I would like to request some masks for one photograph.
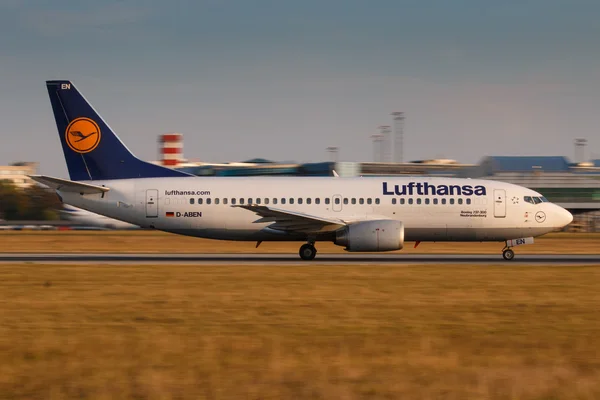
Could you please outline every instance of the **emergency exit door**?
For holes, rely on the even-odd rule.
[[[146,218],[154,218],[158,217],[158,190],[154,189],[150,189],[146,191]]]
[[[502,218],[506,217],[506,193],[504,189],[494,189],[494,216],[497,218]]]
[[[342,209],[342,196],[340,195],[334,195],[332,198],[332,210],[336,212],[340,212]]]

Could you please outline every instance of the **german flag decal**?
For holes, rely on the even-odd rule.
[[[173,212],[166,212],[166,217],[174,217],[175,215],[175,213]]]

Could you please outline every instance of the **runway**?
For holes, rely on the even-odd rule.
[[[43,254],[25,253],[6,253],[0,255],[0,263],[26,262],[31,263],[84,263],[139,264],[183,264],[206,265],[270,265],[274,266],[339,264],[348,265],[386,265],[427,264],[431,265],[450,264],[458,264],[481,265],[498,264],[509,265],[514,264],[525,265],[587,265],[600,264],[600,254],[590,255],[517,255],[513,261],[505,261],[500,254],[496,255],[466,254],[438,254],[416,255],[381,254],[320,254],[312,261],[302,261],[296,254],[155,254],[147,253],[133,254],[99,253],[94,254],[86,253],[47,253]]]

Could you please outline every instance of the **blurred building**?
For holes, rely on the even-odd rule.
[[[166,134],[159,139],[163,160],[155,163],[169,166],[199,176],[334,176],[334,171],[341,177],[370,176],[418,176],[476,178],[502,181],[530,188],[539,192],[551,201],[564,207],[573,213],[575,217],[574,221],[570,226],[570,230],[600,231],[600,160],[576,163],[563,156],[492,156],[484,157],[479,164],[466,164],[450,159],[439,159],[419,160],[408,162],[331,162],[309,163],[279,162],[258,158],[241,162],[219,163],[193,162],[183,158],[183,148],[182,135]],[[164,151],[168,148],[179,149]]]
[[[578,210],[583,211],[600,209],[600,168],[591,163],[572,164],[566,157],[558,156],[516,157],[499,156],[485,157],[479,165],[463,171],[462,177],[490,179],[508,182],[533,189],[541,193],[551,201],[557,203],[571,210]]]
[[[379,163],[370,162],[358,163],[358,175],[363,176],[424,176],[455,177],[460,175],[463,170],[475,166],[471,164],[463,164],[451,159],[431,159],[427,160],[419,160],[403,163],[389,163],[377,162]]]
[[[217,164],[205,163],[186,163],[176,169],[200,176],[256,176],[260,175],[275,176],[334,176],[333,170],[341,177],[366,176],[431,176],[448,177],[459,176],[465,168],[473,167],[471,164],[461,164],[452,160],[435,160],[417,161],[406,163],[376,162],[329,162],[307,163],[277,162],[260,159],[253,159],[244,162]]]
[[[491,156],[483,159],[479,165],[464,170],[462,176],[474,178],[488,179],[507,182],[533,189],[545,196],[550,201],[556,203],[567,209],[574,214],[574,222],[569,226],[569,230],[589,231],[600,231],[600,163],[598,159],[591,162],[572,163],[564,156],[537,156],[533,157],[511,156]]]
[[[33,162],[18,162],[5,166],[0,166],[0,182],[8,182],[20,188],[24,188],[29,187],[35,184],[35,181],[31,180],[27,175],[35,175],[37,172],[39,163]]]

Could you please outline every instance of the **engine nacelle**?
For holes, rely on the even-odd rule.
[[[402,222],[394,220],[375,220],[371,221],[365,221],[352,224],[341,230],[336,232],[336,237],[334,243],[341,246],[346,246],[345,250],[352,252],[370,252],[399,250],[403,248],[404,240],[404,227]]]

